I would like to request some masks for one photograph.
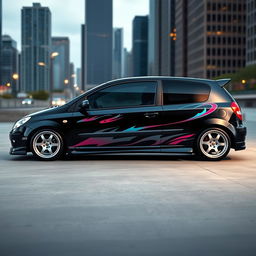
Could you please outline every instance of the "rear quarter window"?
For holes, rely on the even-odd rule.
[[[168,80],[164,80],[163,82],[162,80],[163,86],[163,104],[166,105],[176,104],[197,103],[204,102],[208,100],[210,92],[210,86],[204,83],[198,82],[182,81]]]

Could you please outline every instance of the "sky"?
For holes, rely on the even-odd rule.
[[[24,6],[32,6],[32,2],[40,2],[42,6],[47,6],[50,8],[52,15],[52,36],[67,36],[70,38],[71,46],[71,61],[74,62],[76,67],[80,67],[81,31],[81,26],[84,22],[84,6],[85,0],[37,0],[33,1],[29,0],[3,0],[3,24],[2,33],[10,35],[17,42],[19,51],[20,50],[21,32],[21,8]],[[147,15],[149,11],[149,0],[113,0],[113,27],[120,27],[124,28],[124,46],[129,49],[131,48],[132,26],[132,21],[135,15]]]

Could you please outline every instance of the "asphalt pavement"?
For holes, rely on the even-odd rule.
[[[219,162],[209,162],[197,161],[191,157],[185,158],[166,156],[95,156],[74,158],[53,162],[38,162],[31,156],[10,156],[8,134],[11,127],[11,123],[0,123],[0,256],[42,256],[60,256],[83,255],[88,256],[143,255],[172,256],[193,255],[198,256],[219,255],[224,256],[233,255],[256,256],[256,122],[248,122],[249,133],[246,151],[232,151],[227,159]]]

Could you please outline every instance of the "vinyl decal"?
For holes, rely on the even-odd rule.
[[[118,116],[107,118],[108,119],[104,119],[98,122],[101,124],[104,124],[111,123],[115,121],[120,120],[122,118],[121,115],[116,115]],[[91,122],[103,117],[103,118],[107,116],[93,116],[91,117],[85,118],[81,120],[78,121],[78,123],[89,122]]]
[[[169,142],[169,145],[175,145],[179,144],[184,141],[188,141],[186,140],[188,139],[195,136],[195,134],[189,134],[191,135],[187,135],[179,137],[178,137],[174,139]]]
[[[126,143],[130,141],[136,137],[133,136],[131,137],[126,137],[125,140],[125,142],[123,138],[101,137],[91,138],[89,138],[71,147],[91,146],[102,146],[109,145],[115,143]]]
[[[87,122],[89,122],[97,120],[97,119],[101,117],[95,116],[86,118],[83,119],[78,121],[78,123]]]
[[[200,107],[205,106],[210,106],[210,108],[208,111],[206,107],[204,107],[203,111],[188,119],[183,120],[175,122],[164,124],[154,125],[142,127],[136,127],[134,126],[127,129],[122,132],[134,132],[146,129],[161,127],[166,126],[174,125],[183,123],[195,120],[199,118],[201,118],[205,116],[209,115],[214,112],[217,108],[218,107],[217,104],[211,103],[205,103],[207,104],[199,105]]]
[[[101,138],[97,139],[93,138],[89,138],[73,146],[74,147],[86,146],[91,145],[102,146],[108,144],[112,142],[113,141],[107,138]]]
[[[98,123],[102,124],[111,123],[116,121],[122,119],[121,115],[117,115],[117,116],[102,120]]]

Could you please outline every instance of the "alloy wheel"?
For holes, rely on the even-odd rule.
[[[214,129],[213,129],[206,131],[201,137],[199,143],[200,149],[203,155],[207,157],[207,158],[214,159],[222,158],[229,150],[230,146],[229,145],[229,140],[226,134],[220,130]]]
[[[33,145],[33,149],[37,156],[44,159],[49,159],[53,158],[60,152],[61,146],[61,142],[60,138],[57,133],[56,133],[52,131],[43,131],[41,132],[40,132],[34,137],[32,147]]]

